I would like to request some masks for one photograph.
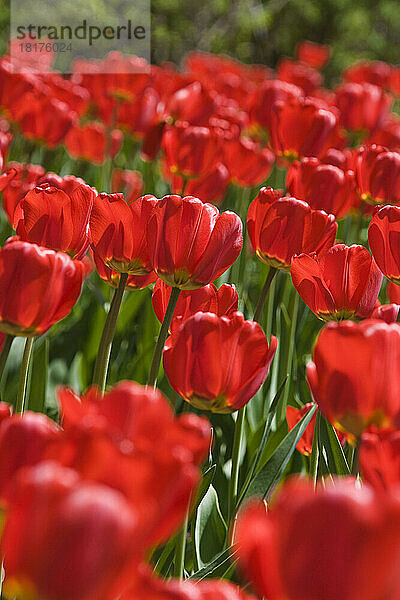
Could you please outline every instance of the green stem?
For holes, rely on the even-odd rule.
[[[232,521],[236,509],[238,492],[239,470],[240,455],[241,443],[244,425],[245,407],[244,407],[238,411],[235,427],[232,454],[232,459],[231,474],[229,490],[228,519],[228,528]]]
[[[181,195],[183,198],[185,191],[188,181],[188,179],[187,177],[183,177],[182,187],[181,191]]]
[[[258,300],[254,315],[253,320],[258,322],[260,318],[263,307],[268,294],[269,289],[274,278],[278,271],[277,268],[271,266],[270,268],[264,285]]]
[[[188,515],[189,511],[187,511],[183,525],[181,529],[178,533],[176,539],[175,555],[174,566],[174,577],[181,579],[183,578],[185,557],[186,543],[188,523]]]
[[[270,342],[272,331],[272,324],[273,320],[275,299],[276,285],[277,279],[274,277],[271,283],[267,303],[267,320],[265,330],[266,335],[269,343]]]
[[[95,365],[92,384],[98,387],[103,395],[105,388],[111,350],[115,329],[117,319],[122,300],[128,277],[128,273],[122,273],[120,279],[118,287],[115,291],[106,320],[103,330]]]
[[[0,356],[0,380],[1,378],[8,358],[12,343],[15,337],[7,333],[4,344],[3,349]]]
[[[25,339],[26,341],[22,360],[20,377],[16,405],[16,413],[22,414],[24,412],[25,398],[27,383],[30,360],[34,340],[33,336]]]
[[[354,449],[352,465],[352,476],[357,477],[359,473],[359,454],[361,441],[361,437],[359,435],[356,440],[356,444]]]
[[[312,446],[312,450],[310,458],[310,476],[313,481],[315,487],[317,480],[318,475],[319,455],[319,436],[320,414],[319,409],[317,412],[314,431]]]
[[[173,315],[181,290],[175,287],[172,287],[169,302],[164,317],[159,334],[154,352],[151,366],[148,381],[148,386],[156,387],[159,368],[161,362],[162,352],[168,335],[169,329]]]
[[[294,290],[295,295],[289,333],[289,344],[287,350],[286,375],[288,375],[289,383],[286,387],[282,398],[282,402],[279,410],[278,411],[278,423],[282,422],[285,416],[291,386],[290,384],[293,380],[293,359],[297,321],[299,305],[299,294]]]

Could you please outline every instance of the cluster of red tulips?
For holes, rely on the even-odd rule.
[[[10,600],[249,600],[256,597],[279,600],[399,600],[400,584],[400,326],[397,322],[400,301],[400,119],[391,108],[400,92],[400,68],[381,62],[363,62],[347,68],[335,90],[323,88],[323,70],[332,49],[302,41],[295,59],[282,59],[275,70],[197,52],[188,56],[180,72],[171,65],[150,66],[141,59],[112,52],[102,61],[77,61],[70,76],[15,65],[7,55],[0,59],[0,186],[3,210],[14,233],[0,250],[0,378],[7,374],[15,336],[26,338],[17,395],[13,405],[0,402],[0,471],[2,594]],[[71,312],[88,284],[114,287],[88,389],[57,388],[58,421],[32,410],[29,385],[34,343]],[[151,303],[160,326],[146,385],[125,381],[106,386],[119,311],[129,290],[151,290]],[[218,502],[218,484],[211,481],[218,462],[227,480],[227,502]],[[217,538],[217,549],[207,561],[199,546]]]

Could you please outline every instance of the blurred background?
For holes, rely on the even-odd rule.
[[[333,85],[338,81],[341,70],[356,60],[365,59],[383,60],[395,64],[399,62],[400,18],[399,4],[397,0],[221,0],[152,0],[152,62],[159,64],[169,60],[180,65],[186,53],[194,49],[218,53],[225,53],[247,63],[259,63],[274,67],[280,56],[293,56],[295,47],[300,40],[305,39],[332,45],[334,51],[333,57],[326,69],[325,75],[327,84]],[[7,48],[10,0],[0,0],[0,52],[4,53]],[[93,0],[100,6],[105,0]]]

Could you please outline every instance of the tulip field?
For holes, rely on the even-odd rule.
[[[226,56],[197,51],[188,54],[181,65],[149,65],[144,59],[114,51],[101,60],[78,59],[67,76],[41,63],[16,65],[9,55],[0,56],[0,407],[1,597],[11,600],[394,600],[400,599],[400,284],[400,67],[383,61],[358,61],[343,71],[334,87],[324,86],[324,74],[333,52],[329,46],[302,40],[292,58],[281,57],[275,67],[247,64]]]

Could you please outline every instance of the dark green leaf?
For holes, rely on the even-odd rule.
[[[44,412],[44,408],[46,397],[48,374],[49,348],[49,339],[45,338],[35,346],[33,353],[31,369],[30,388],[28,407],[32,411],[41,413]]]

